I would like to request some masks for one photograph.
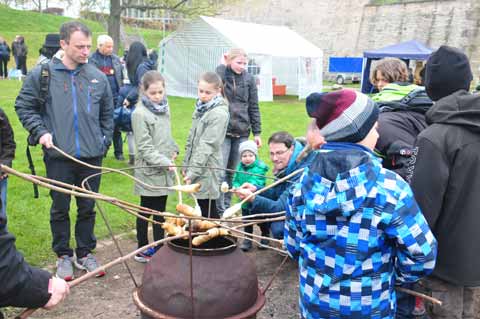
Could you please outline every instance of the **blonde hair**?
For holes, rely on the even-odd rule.
[[[243,56],[243,57],[247,58],[247,54],[246,54],[245,50],[244,50],[240,48],[233,48],[229,50],[226,55],[226,62],[229,63],[234,59],[239,56]]]
[[[372,84],[376,86],[377,80],[377,71],[381,72],[385,80],[390,83],[397,82],[404,82],[408,81],[409,75],[406,63],[398,58],[384,58],[379,61],[375,66],[372,73],[370,75],[370,80]]]

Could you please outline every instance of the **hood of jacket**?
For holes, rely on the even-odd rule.
[[[428,124],[446,124],[463,126],[470,130],[477,132],[480,132],[480,95],[471,94],[464,90],[460,90],[452,94],[437,101],[426,114],[426,119]]]
[[[371,151],[364,147],[357,144],[343,143],[326,143],[316,155],[309,167],[307,167],[304,174],[309,174],[308,182],[302,187],[305,194],[311,193],[308,189],[315,189],[315,197],[307,200],[305,204],[315,206],[316,213],[327,215],[334,217],[340,216],[349,217],[357,211],[368,200],[367,196],[376,184],[381,168],[380,161],[375,157]]]

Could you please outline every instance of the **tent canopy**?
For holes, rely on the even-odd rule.
[[[278,95],[289,94],[304,98],[314,91],[322,91],[323,51],[287,27],[256,24],[201,16],[171,34],[160,42],[159,69],[164,76],[168,85],[170,95],[189,97],[197,97],[197,79],[203,72],[215,70],[224,54],[231,48],[239,47],[245,50],[250,60],[247,70],[255,76],[260,101],[272,101],[274,92]]]
[[[409,60],[426,60],[434,50],[415,40],[408,41],[388,46],[379,49],[366,51],[364,53],[364,65],[362,77],[362,83],[361,87],[363,93],[370,93],[373,89],[373,87],[369,80],[371,64],[372,60],[375,60],[387,57],[395,57],[404,60],[408,64]]]
[[[281,57],[318,57],[322,56],[322,51],[317,47],[287,27],[256,24],[202,16],[200,17],[225,37],[250,54],[259,54],[276,56]]]

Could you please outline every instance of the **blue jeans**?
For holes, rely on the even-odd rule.
[[[239,148],[239,144],[249,139],[246,137],[232,137],[226,136],[222,146],[223,165],[225,168],[235,170],[238,164],[240,159]],[[222,213],[226,208],[230,207],[231,197],[231,193],[229,192],[227,193],[221,193],[219,198],[217,201],[217,207],[219,212]],[[231,188],[234,172],[225,171],[224,180]]]
[[[274,221],[276,222],[271,222],[270,226],[270,230],[272,234],[272,237],[276,239],[283,239],[284,237],[284,222],[282,221]]]
[[[7,178],[0,180],[0,193],[1,205],[0,216],[4,218],[6,221],[7,216],[6,216],[7,196],[7,190],[8,178]]]

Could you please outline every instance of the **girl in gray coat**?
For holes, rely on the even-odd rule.
[[[229,113],[227,104],[222,95],[222,82],[219,76],[213,72],[206,72],[200,78],[198,84],[198,97],[193,115],[192,124],[186,146],[186,152],[183,164],[185,167],[183,170],[184,180],[187,184],[192,183],[201,183],[201,189],[196,195],[202,212],[202,216],[215,218],[219,217],[216,206],[216,201],[220,195],[221,172],[217,170],[208,168],[217,168],[222,166],[223,161],[222,157],[221,146],[224,140],[229,120]]]
[[[136,152],[135,165],[142,168],[135,169],[135,177],[145,183],[154,186],[172,186],[174,183],[173,179],[174,161],[178,154],[178,146],[172,138],[169,107],[165,92],[165,86],[164,79],[158,71],[148,71],[143,76],[140,83],[141,97],[132,115],[132,128],[134,132],[134,141]],[[139,183],[135,183],[135,193],[140,196],[140,206],[150,208],[161,212],[165,212],[168,191],[148,188]],[[148,244],[148,222],[137,217],[136,225],[138,248]],[[135,260],[142,262],[147,262],[155,252],[155,249],[149,249],[135,256]],[[155,241],[163,239],[164,233],[160,224],[153,224],[153,236]],[[154,215],[153,220],[163,223],[163,217]],[[145,217],[150,218],[150,214],[141,214]]]

